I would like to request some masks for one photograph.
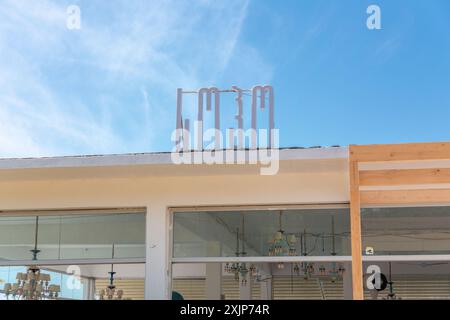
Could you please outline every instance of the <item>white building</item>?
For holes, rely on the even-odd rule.
[[[16,274],[34,265],[52,276],[51,282],[61,286],[59,297],[93,299],[107,286],[108,273],[113,262],[116,290],[123,289],[125,298],[170,299],[174,290],[186,298],[221,299],[225,298],[260,299],[360,299],[365,289],[367,298],[377,296],[366,288],[367,268],[375,264],[388,279],[391,274],[394,293],[403,298],[450,298],[450,273],[448,266],[450,246],[450,191],[445,183],[450,183],[450,153],[431,144],[414,145],[368,146],[357,149],[338,147],[280,150],[280,169],[277,175],[259,175],[259,165],[174,165],[168,153],[110,155],[0,160],[0,270],[1,288],[5,299],[5,283],[16,283]],[[82,286],[78,287],[66,273],[80,272]],[[367,149],[380,159],[367,156]],[[388,287],[378,297],[387,297]],[[410,289],[412,283],[421,290]]]

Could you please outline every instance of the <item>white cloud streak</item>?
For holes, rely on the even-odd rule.
[[[259,71],[254,71],[258,77],[264,63],[255,49],[240,43],[239,36],[248,12],[248,1],[127,1],[94,2],[80,1],[82,29],[78,31],[66,30],[66,5],[56,1],[3,0],[0,5],[0,157],[64,155],[78,153],[106,153],[144,151],[159,147],[154,141],[161,139],[160,132],[167,132],[174,124],[174,106],[168,104],[175,99],[175,89],[180,86],[193,88],[219,80],[224,71],[230,68],[229,61],[240,55],[248,60],[257,61]]]

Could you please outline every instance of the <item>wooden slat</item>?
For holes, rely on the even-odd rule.
[[[450,189],[402,190],[370,190],[360,191],[360,186],[388,186],[450,183],[450,169],[407,169],[389,170],[359,171],[358,164],[362,162],[414,161],[437,160],[450,160],[450,142],[438,142],[436,143],[416,143],[383,145],[349,146],[350,196],[350,209],[351,231],[353,299],[364,299],[364,293],[362,284],[361,229],[360,211],[361,205],[398,205],[433,204],[450,202]],[[446,297],[437,292],[433,293],[423,291],[423,296]],[[415,296],[409,292],[404,296],[411,297]]]
[[[361,228],[360,205],[359,176],[358,163],[355,161],[349,161],[350,183],[350,213],[351,235],[352,268],[352,276],[353,298],[355,300],[360,300],[364,299],[363,284],[362,257]]]
[[[359,182],[360,186],[388,186],[399,185],[422,184],[450,183],[450,168],[442,168],[438,169],[413,169],[377,170],[359,171]]]
[[[361,191],[360,200],[361,204],[366,205],[379,205],[414,204],[422,204],[445,203],[450,202],[450,189],[430,189],[422,190],[391,190]]]
[[[363,146],[351,145],[349,148],[351,160],[362,162],[385,161],[396,161],[419,160],[429,160],[450,159],[450,142],[437,142],[435,143],[418,143],[396,144],[361,145]]]

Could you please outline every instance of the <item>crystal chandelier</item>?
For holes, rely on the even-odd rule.
[[[241,263],[235,263],[226,263],[225,268],[225,272],[229,273],[234,274],[235,280],[239,281],[240,276],[242,278],[241,283],[244,285],[248,284],[247,283],[246,276],[249,272],[251,276],[256,277],[258,276],[258,270],[255,265],[251,264],[249,268],[247,268],[247,264],[245,262]]]
[[[26,273],[17,273],[16,277],[17,283],[6,283],[4,286],[4,292],[7,298],[11,297],[15,300],[36,300],[57,299],[60,291],[60,285],[49,284],[51,279],[50,274],[42,273],[40,269],[37,265],[29,266]],[[33,256],[32,259],[33,261],[37,260],[37,256],[40,251],[37,247],[38,239],[38,229],[39,217],[36,216],[34,249],[30,250]]]
[[[305,280],[310,278],[315,272],[315,268],[313,263],[305,262],[301,262],[303,263],[294,263],[293,266],[293,271],[298,275],[302,274]]]
[[[306,262],[300,263],[294,263],[292,269],[295,274],[300,275],[302,274],[305,279],[307,279],[314,275],[328,277],[334,282],[339,278],[343,276],[345,269],[342,263],[331,262],[331,268],[328,269],[324,264],[320,265],[316,270],[314,263]],[[307,233],[305,229],[304,232],[300,234],[300,238],[301,256],[307,256],[308,254],[307,243],[306,239]],[[335,247],[335,236],[336,238],[335,230],[334,217],[332,217],[331,222],[331,233],[332,247],[331,256],[335,256],[337,255]],[[325,251],[325,235],[321,235],[323,249],[321,250]],[[312,236],[318,237],[319,235],[314,235]],[[318,272],[316,275],[316,271]]]
[[[303,274],[304,279],[309,279],[315,272],[315,268],[314,263],[308,262],[302,262],[300,263],[294,263],[293,270],[297,275]],[[303,256],[307,256],[308,254],[307,244],[306,237],[307,233],[305,229],[301,235],[300,234],[300,239],[301,255]]]
[[[246,286],[247,284],[247,274],[250,273],[250,276],[258,276],[258,270],[252,263],[248,269],[246,262],[239,263],[236,262],[232,263],[226,263],[225,268],[225,272],[233,274],[236,281],[239,281],[239,278],[241,278],[241,285]],[[240,236],[239,228],[236,229],[236,257],[244,256],[247,254],[245,250],[245,218],[246,217],[242,216],[242,248],[240,252],[240,247],[239,234]]]
[[[17,282],[12,284],[7,282],[4,286],[4,292],[7,298],[11,297],[15,300],[36,300],[57,299],[60,291],[60,285],[49,284],[51,278],[49,274],[42,273],[40,269],[36,266],[30,266],[27,271],[27,273],[17,273],[16,278]]]
[[[318,269],[321,276],[326,276],[330,277],[332,282],[335,282],[338,278],[342,277],[345,271],[345,269],[342,263],[331,262],[331,269],[327,270],[325,266],[321,265]],[[332,217],[331,220],[331,231],[332,245],[332,249],[331,256],[335,256],[337,255],[335,247],[335,228],[334,217]]]
[[[123,299],[123,295],[124,293],[122,289],[120,289],[116,291],[116,287],[114,283],[114,276],[116,273],[114,270],[114,264],[111,264],[111,270],[112,271],[108,272],[109,276],[109,283],[107,287],[106,288],[99,291],[99,300],[121,300]],[[115,246],[113,243],[112,248],[112,259],[114,259],[114,256]]]
[[[279,213],[279,228],[272,238],[269,242],[268,255],[271,256],[294,256],[297,254],[296,249],[297,237],[293,234],[287,235],[283,229],[282,224],[282,210]],[[280,261],[277,265],[278,269],[284,269],[284,263]]]

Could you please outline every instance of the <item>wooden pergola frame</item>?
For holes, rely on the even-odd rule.
[[[352,260],[352,277],[353,299],[360,300],[364,299],[363,280],[361,222],[361,206],[412,205],[425,204],[450,203],[450,188],[437,185],[440,184],[450,184],[450,168],[434,167],[441,164],[429,160],[450,160],[450,142],[440,142],[436,143],[419,143],[380,145],[349,145],[350,203],[351,240]],[[426,163],[426,168],[409,168],[403,169],[399,166],[388,169],[361,169],[361,164],[392,164],[398,162],[402,163],[421,162]]]

